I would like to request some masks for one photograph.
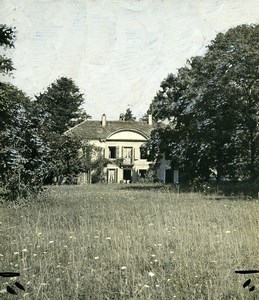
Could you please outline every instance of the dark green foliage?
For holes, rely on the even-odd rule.
[[[2,24],[0,26],[0,47],[7,47],[9,48],[14,47],[14,42],[16,35],[15,30],[12,28]]]
[[[255,182],[245,181],[243,182],[229,182],[223,183],[218,186],[216,186],[216,192],[222,193],[227,196],[240,196],[240,195],[245,197],[258,198],[259,188],[259,181]]]
[[[12,85],[0,82],[0,174],[0,196],[10,200],[15,200],[20,197],[27,197],[32,194],[35,195],[41,190],[43,178],[46,171],[46,160],[49,149],[44,142],[40,133],[40,128],[35,124],[43,122],[41,116],[33,115],[32,105],[29,98],[24,95],[24,93]],[[15,32],[13,28],[8,27],[5,25],[0,25],[0,47],[7,48],[14,47]],[[11,60],[4,56],[0,56],[0,73],[7,74],[14,69]]]
[[[126,111],[126,112],[124,116],[124,120],[127,121],[135,121],[136,119],[136,117],[134,117],[131,109],[129,107]]]
[[[103,157],[99,157],[94,163],[92,167],[93,171],[94,169],[92,176],[92,183],[102,183],[106,181],[105,178],[104,171],[104,167],[106,167],[109,162],[109,160]]]
[[[16,34],[14,29],[5,25],[0,25],[0,47],[2,47],[5,49],[14,47],[14,42]],[[13,64],[11,59],[6,57],[5,55],[0,55],[0,73],[5,74],[7,74],[14,70]]]
[[[81,172],[85,172],[86,174],[89,170],[91,174],[91,179],[92,183],[97,183],[106,181],[105,180],[104,169],[110,161],[110,160],[103,157],[103,149],[99,147],[89,144],[84,144],[82,147],[82,153],[80,157],[81,168]]]
[[[148,112],[144,114],[140,119],[140,121],[144,121],[147,122],[148,120]]]
[[[211,43],[204,57],[193,57],[188,61],[186,66],[178,70],[176,75],[170,74],[161,84],[161,88],[154,99],[149,109],[156,121],[169,120],[167,128],[155,130],[152,134],[151,142],[149,146],[154,158],[161,157],[162,153],[166,151],[170,152],[170,158],[173,167],[181,168],[183,181],[208,181],[213,178],[218,181],[225,180],[242,180],[250,178],[254,179],[258,178],[259,156],[258,114],[259,52],[259,26],[251,26],[244,25],[228,30],[225,34],[221,33]]]
[[[47,160],[47,174],[44,179],[44,184],[75,184],[77,181],[77,176],[81,171],[81,162],[79,156],[79,150],[81,147],[81,141],[74,137],[63,135],[57,133],[49,132],[47,136],[47,140],[46,142],[50,149],[49,154]]]
[[[83,102],[83,97],[78,88],[71,79],[62,77],[50,86],[47,91],[37,96],[37,100],[33,102],[21,91],[9,84],[0,83],[0,196],[13,200],[20,198],[25,198],[31,195],[36,195],[42,188],[43,183],[51,183],[54,181],[57,183],[75,183],[77,174],[82,171],[82,165],[79,156],[79,150],[82,146],[81,141],[74,137],[63,135],[66,130],[89,117],[80,107]],[[15,30],[4,25],[0,25],[0,46],[7,48],[14,47]],[[0,73],[8,73],[13,70],[12,61],[3,56],[0,56]]]
[[[64,183],[69,184],[74,184],[77,180],[77,176],[82,170],[82,166],[79,157],[79,151],[82,146],[81,139],[71,135],[64,134],[68,129],[85,120],[90,117],[80,108],[84,101],[83,96],[80,92],[79,89],[72,80],[62,76],[49,86],[45,92],[36,97],[35,106],[35,115],[41,115],[43,121],[40,125],[44,132],[44,139],[50,149],[47,166],[48,174],[43,182],[46,184],[60,184]]]
[[[46,171],[46,159],[48,155],[49,148],[44,143],[40,135],[39,129],[34,125],[31,113],[31,104],[28,98],[19,90],[8,84],[0,83],[0,115],[4,117],[0,121],[0,195],[13,201],[19,197],[26,197],[32,194],[36,194],[41,190],[43,177]]]
[[[63,134],[67,130],[72,127],[90,117],[90,116],[85,113],[82,108],[80,108],[84,101],[83,94],[80,93],[79,88],[74,84],[73,80],[65,77],[61,77],[49,86],[46,91],[35,97],[37,98],[36,103],[40,104],[43,109],[49,116],[51,122],[50,126],[50,130],[56,133]]]

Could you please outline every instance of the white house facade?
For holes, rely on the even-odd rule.
[[[122,116],[118,121],[108,121],[105,114],[102,114],[101,121],[87,120],[71,129],[69,131],[73,133],[79,134],[81,138],[85,140],[90,144],[94,145],[102,149],[102,155],[109,160],[110,163],[104,168],[104,180],[109,183],[126,183],[137,182],[145,179],[149,170],[151,169],[154,163],[148,160],[146,152],[143,147],[146,144],[150,137],[151,131],[158,125],[153,122],[151,114],[148,117],[148,121],[125,121]],[[167,177],[168,170],[170,170],[170,166],[169,162],[163,159],[157,171],[157,177],[160,181],[165,182]],[[91,182],[91,171],[87,173],[81,174],[78,182],[79,184]]]

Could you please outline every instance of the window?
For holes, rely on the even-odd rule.
[[[124,147],[123,150],[123,157],[126,158],[131,159],[132,157],[132,147]]]
[[[112,146],[110,146],[109,148],[108,146],[109,152],[109,158],[114,159],[116,158],[116,147]]]
[[[131,147],[123,147],[123,160],[124,164],[132,164],[133,154],[133,148]]]
[[[111,183],[116,183],[117,181],[117,170],[115,169],[108,169],[107,172],[108,170],[107,174],[108,172],[108,182]]]

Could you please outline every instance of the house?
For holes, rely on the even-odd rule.
[[[124,115],[121,114],[118,121],[108,121],[105,114],[103,114],[100,121],[92,120],[87,120],[70,129],[70,133],[79,135],[83,140],[102,149],[102,155],[109,160],[110,163],[104,168],[105,181],[109,183],[122,183],[137,182],[146,177],[148,171],[155,164],[147,159],[147,154],[144,147],[143,147],[150,137],[151,131],[158,125],[153,122],[151,114],[148,117],[148,121],[124,121]],[[157,178],[165,183],[167,170],[170,170],[170,166],[169,162],[163,159],[157,172]],[[78,183],[86,183],[91,182],[91,172],[80,174]]]

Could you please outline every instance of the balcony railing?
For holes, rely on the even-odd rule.
[[[123,158],[123,164],[125,165],[129,165],[133,164],[133,159],[131,158]]]

